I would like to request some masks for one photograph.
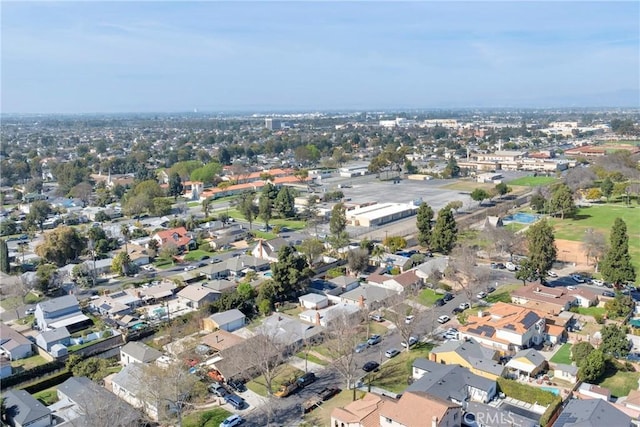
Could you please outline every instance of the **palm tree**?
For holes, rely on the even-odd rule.
[[[209,198],[205,198],[202,202],[202,210],[206,218],[208,216],[210,210],[210,207],[211,199]]]
[[[120,230],[122,235],[123,235],[125,246],[125,251],[128,255],[128,249],[127,245],[128,241],[131,236],[131,232],[128,224],[122,224]]]

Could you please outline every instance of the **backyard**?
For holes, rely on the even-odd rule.
[[[419,303],[427,307],[434,305],[435,301],[442,298],[443,294],[439,294],[434,291],[430,289],[423,289],[415,298]]]
[[[607,371],[601,380],[597,385],[607,388],[611,391],[612,396],[619,397],[628,395],[629,392],[638,388],[638,381],[640,378],[640,372],[630,372],[611,370],[612,371]]]
[[[379,371],[368,374],[364,379],[365,384],[370,378],[372,386],[379,387],[394,393],[400,393],[405,390],[408,384],[408,380],[411,375],[413,362],[418,358],[428,358],[429,353],[434,345],[427,343],[420,343],[413,346],[409,352],[404,351],[399,355],[391,359],[380,367]]]
[[[640,212],[635,208],[622,205],[597,205],[599,206],[582,207],[578,209],[574,218],[567,218],[563,220],[556,218],[551,219],[551,223],[554,227],[555,238],[581,242],[585,233],[589,228],[603,233],[608,241],[610,230],[616,217],[620,217],[626,222],[629,239],[629,250],[632,262],[637,269],[640,269]]]
[[[39,355],[35,355],[30,357],[22,359],[11,361],[11,364],[14,369],[21,368],[17,371],[28,370],[37,366],[43,365],[49,361]]]
[[[562,364],[571,365],[572,362],[571,357],[571,349],[572,345],[570,343],[566,343],[561,346],[550,360],[553,363],[557,363]]]

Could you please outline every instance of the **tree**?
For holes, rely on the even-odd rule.
[[[590,228],[585,231],[583,238],[582,247],[588,260],[592,258],[597,272],[600,261],[607,250],[606,239],[603,233],[594,230]]]
[[[237,207],[239,211],[243,216],[248,223],[249,221],[250,231],[252,227],[252,224],[258,213],[258,208],[255,204],[254,200],[254,196],[255,196],[253,192],[246,192],[241,194],[237,200]]]
[[[457,283],[464,293],[470,303],[476,293],[479,281],[477,276],[483,271],[476,267],[477,261],[477,253],[476,249],[466,244],[460,244],[455,247],[451,253],[448,265],[445,271],[445,276]]]
[[[486,199],[489,199],[490,197],[489,193],[485,190],[480,188],[477,188],[472,191],[471,196],[472,200],[477,201],[478,201],[480,206],[482,205],[482,201]]]
[[[488,241],[493,242],[493,247],[499,255],[507,254],[511,257],[517,253],[523,253],[525,248],[525,236],[522,232],[517,234],[515,230],[504,227],[487,227],[484,231]]]
[[[384,239],[383,243],[388,249],[390,253],[394,253],[399,250],[405,248],[407,244],[406,240],[400,236],[389,236]]]
[[[607,314],[609,318],[623,318],[627,316],[633,312],[635,307],[635,302],[630,296],[626,296],[621,294],[617,294],[614,299],[609,300],[605,303],[605,307]]]
[[[218,160],[220,164],[225,165],[230,165],[231,163],[231,155],[229,151],[226,147],[221,147],[218,152]]]
[[[280,217],[285,218],[293,218],[295,215],[294,201],[294,197],[289,187],[288,186],[284,186],[280,188],[280,189],[274,202],[274,206]]]
[[[441,252],[444,254],[448,254],[454,247],[457,239],[457,227],[455,219],[451,210],[445,208],[440,210],[433,231],[431,239],[431,247],[434,251]]]
[[[602,191],[598,188],[590,188],[586,193],[585,198],[588,200],[593,200],[597,201],[601,199],[602,195]]]
[[[320,220],[319,215],[318,200],[315,195],[312,195],[307,198],[307,202],[303,212],[303,217],[305,218],[307,227],[313,227],[316,237],[318,233],[317,226]]]
[[[177,172],[173,172],[169,177],[168,195],[174,197],[174,200],[177,200],[177,197],[181,195],[184,189],[184,187],[182,183],[182,179],[180,177]]]
[[[306,256],[309,267],[313,266],[317,257],[318,257],[325,251],[324,243],[317,238],[303,240],[299,248],[300,252]]]
[[[9,260],[8,247],[6,242],[4,239],[0,239],[0,271],[8,274],[10,271],[10,265]]]
[[[169,259],[173,261],[176,255],[178,255],[179,251],[177,246],[174,242],[170,241],[168,241],[164,243],[160,249],[160,256],[165,259]]]
[[[433,210],[426,202],[422,202],[419,207],[417,211],[416,227],[418,231],[418,241],[420,245],[424,247],[429,248],[432,234],[432,222],[434,214]]]
[[[345,313],[343,313],[331,321],[327,334],[327,338],[324,344],[323,344],[333,361],[331,366],[338,372],[345,382],[345,388],[353,388],[353,395],[352,399],[356,401],[356,392],[355,381],[359,373],[359,368],[357,364],[355,348],[360,341],[360,335],[363,331],[359,324],[354,321],[354,316],[349,316]],[[361,312],[360,317],[364,317]]]
[[[580,367],[590,353],[594,351],[594,347],[587,341],[583,341],[576,343],[572,346],[571,351],[571,360],[575,362],[578,367]]]
[[[531,260],[527,259],[520,264],[517,271],[515,273],[515,278],[522,281],[525,286],[527,281],[532,282],[539,278],[536,269]]]
[[[601,344],[598,350],[600,350],[603,354],[612,356],[616,358],[623,358],[628,355],[630,348],[630,342],[627,336],[627,328],[611,324],[613,325],[606,325],[601,328]]]
[[[346,226],[347,222],[346,217],[346,210],[344,205],[341,201],[340,203],[335,204],[332,210],[330,221],[330,231],[333,236],[338,235],[346,230]]]
[[[36,276],[38,280],[36,287],[39,291],[47,295],[51,289],[57,287],[59,278],[58,271],[56,265],[50,264],[42,264],[38,266],[36,272]]]
[[[77,229],[66,226],[60,226],[45,235],[43,243],[36,247],[35,253],[40,257],[61,267],[68,263],[69,261],[77,259],[86,248],[87,244],[87,240],[78,233]]]
[[[505,183],[498,183],[500,184],[496,184],[495,188],[496,192],[501,198],[512,191],[512,188],[510,187]]]
[[[445,209],[450,209],[455,212],[456,212],[463,207],[463,202],[458,200],[456,200],[449,202],[445,207]]]
[[[614,189],[614,184],[610,177],[606,177],[602,182],[600,188],[602,192],[602,194],[606,197],[608,201],[611,196]]]
[[[448,161],[447,165],[443,171],[441,175],[445,178],[455,178],[459,176],[460,174],[460,167],[459,167],[456,159],[452,156],[451,156]]]
[[[313,272],[308,268],[307,263],[304,257],[296,254],[295,248],[285,244],[278,252],[278,261],[272,264],[272,278],[274,282],[277,293],[277,299],[282,300],[294,296],[300,291],[305,289]]]
[[[526,234],[528,245],[528,257],[529,265],[535,272],[535,278],[543,280],[547,273],[552,267],[557,255],[557,250],[555,244],[555,240],[552,228],[546,220],[540,220],[529,227]]]
[[[66,365],[70,368],[74,376],[79,377],[87,377],[94,381],[102,380],[107,375],[110,364],[107,359],[103,359],[98,357],[92,357],[82,360],[72,359],[74,360],[68,360]]]
[[[569,187],[565,184],[558,184],[554,189],[548,204],[550,214],[555,216],[559,214],[563,220],[565,216],[570,216],[574,215],[577,209],[574,202],[573,195]]]
[[[218,179],[219,174],[222,172],[222,167],[220,163],[216,162],[210,162],[203,166],[192,171],[190,178],[191,181],[198,181],[204,183],[202,184],[211,185],[215,184]]]
[[[355,249],[347,252],[347,261],[349,269],[357,276],[360,273],[366,270],[369,262],[369,254],[367,250],[363,249]]]
[[[531,208],[535,211],[539,213],[544,211],[545,210],[546,202],[546,198],[542,195],[540,191],[538,190],[531,196],[530,203]]]
[[[38,225],[42,233],[43,230],[43,225],[51,211],[51,206],[46,201],[40,200],[32,202],[29,208],[29,213],[27,216],[27,221],[30,221]]]
[[[611,230],[609,249],[600,264],[600,269],[605,280],[618,285],[626,281],[635,281],[636,273],[634,266],[632,265],[629,252],[627,228],[625,221],[620,218],[616,218]]]
[[[272,217],[273,210],[272,207],[272,201],[267,194],[263,193],[259,199],[259,209],[258,207],[260,217],[265,223],[266,230],[269,230],[269,222]]]
[[[112,262],[111,269],[112,272],[118,274],[127,275],[128,273],[131,260],[127,252],[122,251],[117,253]]]
[[[598,349],[589,353],[579,369],[578,376],[581,381],[590,382],[590,383],[595,382],[604,374],[606,366],[606,361],[603,352]]]

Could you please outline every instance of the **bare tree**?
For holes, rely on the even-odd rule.
[[[478,287],[478,280],[477,275],[479,270],[476,266],[476,262],[477,258],[476,249],[468,245],[457,245],[450,255],[449,264],[444,276],[455,282],[463,291],[467,297],[470,305],[475,292]]]
[[[355,249],[347,252],[347,260],[349,269],[357,276],[360,273],[366,270],[369,262],[369,252],[365,249]]]
[[[361,340],[362,330],[361,326],[354,326],[354,317],[343,314],[332,320],[328,331],[328,335],[324,345],[332,359],[332,367],[343,377],[347,388],[353,388],[353,401],[356,397],[356,392],[355,381],[358,370],[355,359],[356,353],[355,348]],[[365,313],[360,314],[368,321]]]
[[[599,262],[606,252],[607,246],[607,242],[603,233],[594,230],[590,228],[585,231],[583,238],[582,247],[586,254],[587,260],[592,259],[597,272]]]
[[[487,227],[484,232],[486,238],[493,243],[493,247],[497,253],[498,256],[508,254],[511,258],[515,253],[519,253],[524,251],[526,240],[524,234],[516,232],[510,229],[503,227]]]
[[[594,183],[597,177],[592,168],[587,168],[577,167],[569,170],[565,176],[565,182],[573,192],[581,189],[585,189],[591,187]]]
[[[84,427],[109,427],[113,426],[124,427],[137,427],[143,424],[143,415],[126,402],[98,385],[90,381],[84,381],[87,386],[84,390],[84,393],[75,402],[77,405],[78,418],[70,420],[71,426]],[[87,379],[86,377],[79,377],[78,380]]]
[[[385,311],[385,317],[395,325],[402,339],[402,342],[407,343],[406,350],[409,351],[409,341],[416,331],[416,325],[419,324],[426,311],[417,308],[402,301],[403,297],[399,297],[396,299],[395,304]],[[413,316],[409,318],[408,316]]]

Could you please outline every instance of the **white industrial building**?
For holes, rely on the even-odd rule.
[[[347,220],[350,225],[368,227],[377,226],[411,216],[416,214],[417,208],[414,204],[389,203],[377,203],[372,205],[354,209],[346,212]]]

